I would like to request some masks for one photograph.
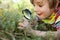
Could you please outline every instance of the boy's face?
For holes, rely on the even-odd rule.
[[[47,0],[34,0],[34,2],[33,0],[34,10],[39,18],[42,19],[44,19],[51,15],[51,9],[49,8],[49,4]]]

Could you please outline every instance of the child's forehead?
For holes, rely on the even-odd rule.
[[[40,0],[34,0],[33,3],[39,2],[37,3],[42,2],[44,1]]]
[[[33,3],[42,3],[48,1],[46,0],[33,0]]]
[[[42,0],[33,0],[39,2],[44,1]]]

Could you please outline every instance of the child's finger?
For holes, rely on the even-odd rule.
[[[23,23],[18,23],[18,26],[23,27]]]

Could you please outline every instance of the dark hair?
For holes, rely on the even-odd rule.
[[[58,7],[60,7],[60,0],[59,1]]]
[[[57,0],[48,0],[50,8],[55,8],[56,6]],[[33,5],[33,1],[35,0],[30,0]]]

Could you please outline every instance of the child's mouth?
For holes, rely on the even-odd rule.
[[[36,15],[38,15],[38,16],[42,15],[42,13]]]

